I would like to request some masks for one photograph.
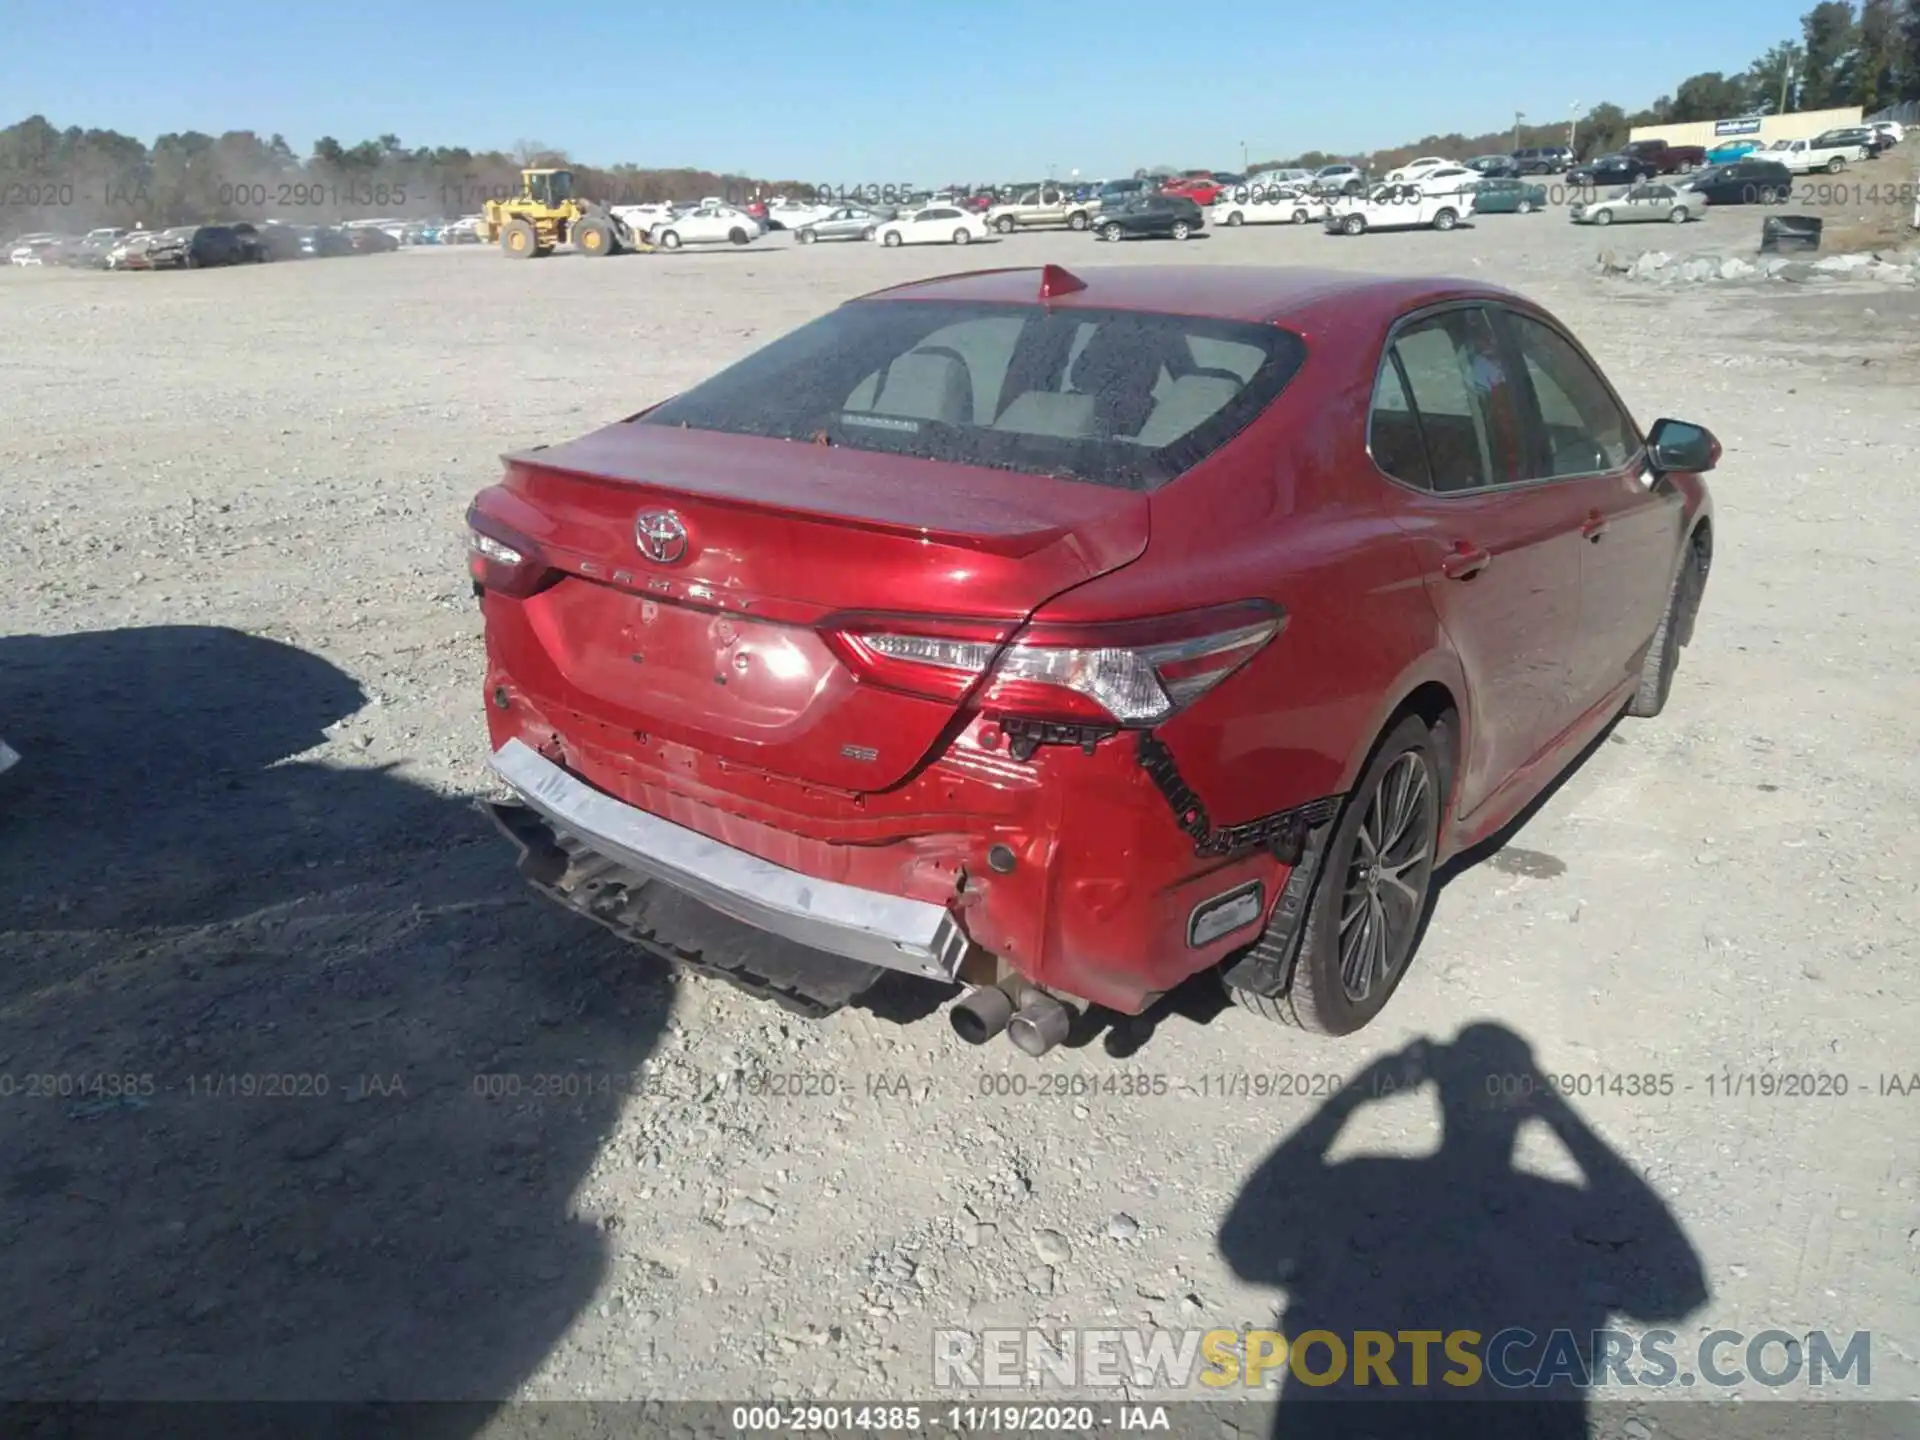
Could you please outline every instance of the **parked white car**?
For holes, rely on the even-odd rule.
[[[1896,145],[1901,144],[1904,138],[1905,128],[1900,122],[1891,120],[1871,122],[1871,128],[1885,135]]]
[[[1326,208],[1325,200],[1295,187],[1277,185],[1267,186],[1257,180],[1224,192],[1208,214],[1209,225],[1233,227],[1245,224],[1307,224],[1322,217]]]
[[[1752,158],[1778,162],[1795,174],[1805,174],[1819,171],[1838,173],[1851,163],[1865,159],[1865,147],[1860,145],[1816,146],[1812,140],[1780,140],[1767,148],[1750,153]]]
[[[760,222],[746,212],[726,204],[707,200],[693,210],[658,224],[649,235],[650,242],[666,250],[674,250],[688,244],[725,244],[744,245],[758,239],[764,232]]]
[[[1686,187],[1660,182],[1641,182],[1602,199],[1571,205],[1570,216],[1573,223],[1602,225],[1659,221],[1679,224],[1701,218],[1707,209],[1707,196]]]
[[[1359,235],[1367,231],[1424,228],[1447,231],[1471,214],[1476,198],[1472,191],[1428,195],[1419,184],[1380,185],[1363,196],[1340,196],[1329,204],[1323,224],[1329,234]]]
[[[1384,179],[1391,183],[1409,183],[1422,180],[1429,172],[1448,166],[1456,166],[1456,163],[1444,157],[1429,156],[1415,158],[1404,165],[1388,172]]]
[[[1314,172],[1306,169],[1298,168],[1279,168],[1257,172],[1248,176],[1247,184],[1251,185],[1282,186],[1304,186],[1314,178]]]
[[[1416,183],[1425,195],[1457,194],[1472,190],[1484,177],[1477,171],[1452,161],[1425,171],[1425,174],[1408,183]]]
[[[983,217],[976,213],[949,206],[932,206],[885,223],[875,234],[875,242],[891,247],[907,244],[938,244],[949,243],[965,245],[987,237],[989,232]]]
[[[651,233],[655,228],[672,220],[682,211],[670,202],[653,202],[641,204],[632,204],[610,207],[610,213],[625,223],[634,234],[643,236]]]
[[[59,237],[44,232],[20,237],[7,256],[12,265],[24,267],[42,265],[44,253],[59,243]]]

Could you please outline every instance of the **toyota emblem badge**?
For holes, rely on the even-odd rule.
[[[636,546],[646,558],[657,563],[670,564],[680,560],[686,553],[689,538],[686,526],[671,510],[642,513],[635,522]]]

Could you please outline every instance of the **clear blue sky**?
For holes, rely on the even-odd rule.
[[[1698,70],[1738,71],[1775,41],[1795,36],[1806,0],[1761,0],[1737,6],[1621,0],[1597,10],[1468,0],[1446,6],[1391,0],[1294,7],[1223,0],[1204,5],[1142,0],[674,0],[661,4],[615,0],[404,0],[384,5],[238,0],[6,0],[0,28],[0,125],[41,112],[54,124],[117,129],[147,141],[168,130],[281,132],[301,155],[323,134],[347,144],[391,132],[408,145],[463,144],[479,150],[538,139],[590,164],[692,165],[836,185],[1019,179],[1056,167],[1091,178],[1151,164],[1237,168],[1243,139],[1255,159],[1318,149],[1363,152],[1454,130],[1470,134],[1511,123],[1515,109],[1540,122],[1607,98],[1635,109]]]

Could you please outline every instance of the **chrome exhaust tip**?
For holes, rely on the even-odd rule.
[[[1051,996],[1032,992],[1024,1005],[1008,1022],[1006,1027],[1009,1040],[1026,1055],[1036,1058],[1044,1055],[1066,1039],[1071,1029],[1073,1011]]]
[[[1010,995],[999,986],[981,986],[974,989],[953,1006],[949,1018],[955,1033],[970,1045],[984,1045],[1006,1028],[1014,1013],[1014,1004]]]

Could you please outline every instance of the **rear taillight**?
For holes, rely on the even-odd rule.
[[[1268,601],[1250,601],[1148,620],[1084,625],[1034,624],[1007,642],[989,626],[913,620],[891,627],[829,629],[827,639],[858,679],[896,690],[957,703],[978,692],[977,708],[990,715],[1145,727],[1160,723],[1205,694],[1253,658],[1283,627],[1285,615]]]
[[[561,572],[551,567],[533,542],[475,507],[469,510],[467,546],[469,574],[478,587],[516,598],[525,598],[543,590],[560,578]]]

